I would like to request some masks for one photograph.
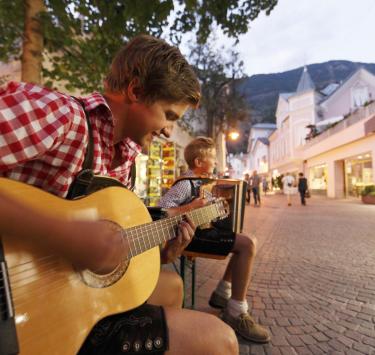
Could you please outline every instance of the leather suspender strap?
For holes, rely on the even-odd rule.
[[[83,103],[81,100],[74,98],[77,102],[79,102],[82,107],[84,111],[85,116],[88,128],[88,144],[86,153],[82,167],[82,170],[89,169],[93,169],[93,153],[94,155],[93,146],[93,134],[90,121],[88,112],[87,112]]]
[[[80,100],[72,96],[72,98],[80,104],[84,111],[85,116],[88,128],[88,143],[86,152],[84,160],[81,171],[77,175],[75,179],[71,185],[68,192],[67,199],[72,199],[78,196],[85,195],[88,187],[92,182],[94,177],[93,164],[93,156],[94,152],[93,145],[93,136],[89,114],[86,110],[83,102]]]

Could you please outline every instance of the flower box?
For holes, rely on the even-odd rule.
[[[362,202],[365,204],[374,204],[375,206],[375,196],[371,195],[364,195],[366,196],[362,196]]]

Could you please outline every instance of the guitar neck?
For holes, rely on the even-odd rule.
[[[129,242],[130,248],[130,257],[132,257],[142,253],[152,248],[176,237],[178,224],[185,219],[186,214],[191,219],[196,226],[199,226],[207,223],[220,216],[216,203],[213,204],[190,211],[190,212],[148,223],[130,228],[125,229],[125,234]]]

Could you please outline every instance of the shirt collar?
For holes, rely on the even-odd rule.
[[[189,169],[182,175],[185,177],[193,177],[195,176],[194,172],[190,169]]]
[[[107,116],[111,117],[112,119],[112,114],[109,106],[105,99],[100,93],[96,92],[93,93],[80,99],[84,101],[85,108],[87,111],[91,111],[96,109],[100,107],[104,107],[107,112]]]
[[[122,142],[120,142],[121,149],[127,149],[134,158],[134,160],[136,156],[141,153],[142,149],[142,147],[129,138],[125,138]]]
[[[106,119],[110,122],[113,128],[113,115],[109,106],[102,94],[95,92],[83,98],[82,99],[84,103],[86,111],[100,110],[100,116]],[[120,149],[123,154],[129,153],[131,157],[136,157],[142,151],[142,147],[127,137],[119,143]],[[111,142],[105,141],[107,145],[114,145],[109,143]]]

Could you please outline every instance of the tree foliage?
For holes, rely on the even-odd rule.
[[[67,88],[79,88],[84,91],[90,91],[101,87],[103,77],[114,54],[126,40],[140,33],[148,33],[160,37],[168,37],[175,45],[180,42],[183,33],[194,32],[199,43],[205,43],[213,26],[220,27],[227,36],[237,38],[241,34],[247,32],[249,25],[262,11],[269,14],[276,5],[278,0],[121,0],[45,0],[45,12],[40,14],[41,34],[44,39],[44,60],[43,72],[44,80],[52,85],[55,80],[67,82]],[[0,60],[5,62],[21,56],[24,24],[24,0],[0,0]]]
[[[239,54],[233,49],[225,51],[225,47],[215,48],[216,41],[212,38],[204,44],[197,44],[190,47],[190,62],[195,68],[201,83],[202,95],[201,104],[201,108],[187,116],[187,119],[194,120],[205,119],[207,123],[207,135],[214,137],[218,130],[224,131],[237,126],[237,122],[247,118],[249,114],[247,104],[238,88],[238,82],[243,76],[243,63],[239,58]]]

